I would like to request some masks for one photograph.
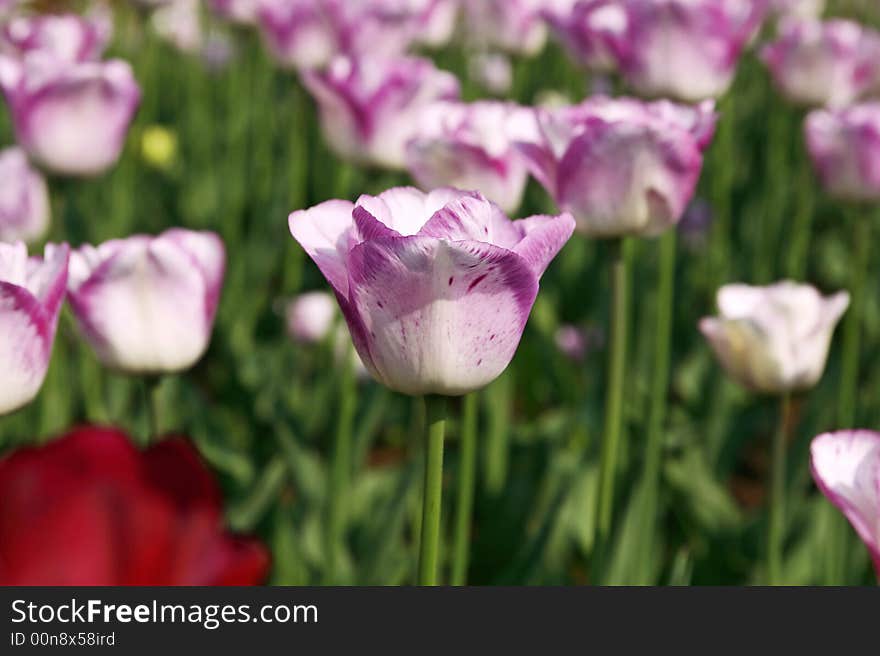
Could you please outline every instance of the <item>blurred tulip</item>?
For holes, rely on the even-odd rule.
[[[140,453],[120,430],[102,428],[81,428],[44,446],[23,448],[0,460],[0,585],[256,585],[265,581],[269,566],[269,552],[258,542],[231,535],[224,529],[221,492],[213,476],[187,441],[181,438],[167,439]]]
[[[561,12],[573,5],[575,0],[463,0],[465,27],[470,39],[479,49],[500,49],[507,52],[529,55],[537,54],[546,45],[547,29],[543,13],[548,11]]]
[[[505,55],[494,53],[481,53],[472,57],[469,63],[468,72],[471,79],[484,90],[490,94],[498,96],[504,96],[510,91],[513,81],[513,68],[509,58]]]
[[[835,111],[817,110],[808,115],[805,125],[808,149],[822,183],[827,192],[838,199],[854,201],[880,202],[880,102],[873,102]]]
[[[314,344],[323,341],[329,334],[335,321],[337,313],[337,305],[332,295],[326,292],[318,291],[313,291],[296,296],[288,305],[286,311],[287,329],[289,335],[293,341],[307,344]]]
[[[533,111],[510,103],[483,101],[469,104],[453,102],[442,102],[432,105],[422,113],[417,131],[407,147],[407,162],[410,173],[419,185],[427,190],[447,186],[478,191],[497,204],[507,213],[513,213],[519,208],[528,178],[528,171],[523,158],[513,144],[517,141],[535,141],[538,137],[538,128]]]
[[[287,68],[304,69],[317,68],[326,65],[342,48],[339,34],[331,16],[319,0],[264,0],[259,7],[257,15],[259,27],[264,41],[268,49],[279,63]]]
[[[679,221],[693,195],[703,162],[702,153],[713,137],[716,118],[713,101],[705,101],[697,107],[686,107],[663,101],[645,103],[632,99],[612,99],[597,97],[573,107],[536,110],[542,137],[537,142],[517,144],[528,160],[532,173],[554,198],[561,209],[572,213],[577,220],[579,233],[597,237],[616,237],[628,235],[656,236]]]
[[[538,281],[548,264],[571,235],[575,225],[571,216],[538,216],[511,222],[499,208],[478,194],[443,188],[427,194],[411,188],[393,188],[376,197],[363,196],[354,204],[336,199],[290,215],[290,232],[316,263],[336,293],[358,353],[373,377],[393,390],[412,395],[431,394],[460,395],[486,386],[506,368],[515,353],[538,290]]]
[[[209,4],[212,10],[219,16],[227,20],[237,24],[248,25],[256,23],[259,10],[265,0],[209,0]]]
[[[15,244],[0,243],[0,363],[0,415],[15,411],[33,400],[41,387],[47,373],[59,315],[64,298],[68,272],[69,248],[65,245],[47,245],[44,258],[28,257],[26,246],[19,242]]]
[[[190,53],[199,52],[204,45],[205,37],[201,19],[200,0],[174,0],[173,2],[158,8],[153,12],[150,21],[155,31],[159,36],[181,52]]]
[[[575,60],[582,65],[590,69],[600,71],[612,71],[616,66],[616,62],[610,45],[615,37],[624,33],[627,28],[628,15],[621,3],[616,0],[583,0],[577,2],[567,11],[545,11],[545,17],[557,36]]]
[[[569,324],[561,324],[555,333],[554,338],[556,346],[565,357],[576,363],[583,363],[590,352],[604,346],[605,339],[601,329],[594,326],[586,328]]]
[[[188,369],[198,361],[207,349],[220,296],[225,267],[225,253],[222,241],[215,233],[172,229],[156,237],[140,235],[104,243],[97,247],[85,246],[71,255],[69,287],[70,303],[82,333],[104,365],[123,372],[138,374],[162,374]]]
[[[868,548],[878,577],[880,577],[880,433],[866,430],[845,430],[821,435],[813,439],[811,446],[811,468],[814,480],[821,491],[845,516]]]
[[[99,174],[115,164],[121,152],[129,125],[140,102],[140,90],[127,63],[119,60],[101,62],[69,63],[34,54],[22,61],[0,56],[0,84],[9,107],[17,141],[33,160],[55,173],[82,176]]]
[[[826,4],[825,0],[771,0],[770,4],[773,11],[780,16],[785,16],[805,18],[817,18],[821,16],[825,9]]]
[[[44,237],[49,227],[50,215],[50,205],[47,187],[43,176],[31,167],[24,152],[15,146],[0,151],[0,241],[13,242],[21,240],[30,243],[38,241]]]
[[[406,165],[406,145],[417,129],[420,113],[430,104],[439,100],[456,100],[459,95],[459,83],[451,73],[436,69],[430,60],[410,57],[387,60],[382,58],[336,58],[325,71],[307,71],[302,74],[303,82],[318,104],[324,137],[338,155],[351,161],[394,169],[404,169]]]
[[[762,3],[749,0],[620,0],[617,4],[625,13],[625,20],[615,19],[614,27],[619,28],[618,20],[625,25],[625,29],[602,29],[600,33],[602,46],[629,84],[642,95],[658,97],[667,96],[689,102],[718,97],[727,91],[733,79],[740,54],[755,33],[763,18]]]
[[[40,14],[14,17],[0,28],[0,51],[13,56],[24,56],[34,52],[67,61],[82,62],[99,60],[112,36],[112,18],[106,13],[97,13],[89,16],[82,16],[75,14]]]
[[[848,20],[834,20],[823,22],[812,20],[786,20],[781,23],[777,39],[762,50],[762,58],[768,67],[778,88],[792,102],[806,106],[842,107],[852,103],[880,84],[880,33]]]
[[[678,225],[678,231],[685,245],[692,250],[699,250],[708,243],[711,228],[714,217],[711,205],[704,200],[697,197],[688,207]]]
[[[834,328],[849,305],[849,294],[843,291],[825,299],[813,286],[784,281],[765,287],[754,287],[740,284],[726,285],[719,290],[717,299],[720,317],[701,319],[700,328],[727,373],[740,384],[755,391],[775,394],[808,389],[815,385],[823,373]]]

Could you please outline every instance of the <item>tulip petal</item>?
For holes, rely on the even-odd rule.
[[[348,296],[347,254],[350,247],[351,234],[354,224],[352,216],[354,204],[348,201],[336,200],[329,200],[309,209],[296,211],[289,216],[289,228],[292,235],[306,251],[338,294]]]
[[[880,433],[864,430],[857,430],[823,434],[814,439],[811,446],[811,468],[814,480],[828,499],[842,511],[871,552],[877,571],[880,576]]]
[[[547,267],[572,235],[575,228],[575,220],[569,213],[556,216],[538,215],[516,221],[512,224],[523,234],[522,240],[512,250],[519,255],[528,263],[536,277],[540,279]]]
[[[370,338],[360,340],[353,334],[356,346],[365,364],[374,376],[390,388],[409,394],[463,394],[488,384],[502,372],[513,357],[538,289],[537,279],[526,261],[514,253],[488,244],[468,241],[451,243],[418,235],[410,238],[380,239],[355,246],[350,255],[351,305],[356,314],[356,329]]]

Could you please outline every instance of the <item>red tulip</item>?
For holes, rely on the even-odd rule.
[[[0,460],[0,585],[253,585],[265,581],[269,563],[268,553],[260,543],[230,535],[223,527],[220,491],[213,477],[192,447],[183,438],[168,439],[140,453],[119,430],[83,427],[45,446],[23,448]]]

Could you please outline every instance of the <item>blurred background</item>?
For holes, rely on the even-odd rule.
[[[314,103],[294,72],[282,70],[267,52],[256,30],[224,21],[199,2],[200,39],[194,47],[159,35],[145,7],[121,0],[112,4],[115,28],[108,54],[131,62],[144,97],[118,165],[101,177],[81,180],[49,178],[53,218],[47,241],[67,241],[73,246],[178,226],[218,231],[228,248],[228,271],[210,350],[194,369],[161,382],[162,431],[190,436],[223,485],[229,527],[260,536],[272,550],[271,583],[296,585],[328,582],[326,541],[333,438],[341,408],[339,350],[335,338],[308,345],[290,339],[286,306],[298,293],[328,289],[322,276],[288,234],[287,214],[331,198],[349,198],[412,182],[406,174],[359,168],[332,155],[322,136]],[[760,580],[770,439],[777,425],[776,403],[738,388],[723,375],[696,324],[715,310],[714,293],[725,282],[764,284],[786,277],[807,281],[827,292],[848,287],[852,240],[840,210],[819,191],[801,133],[804,113],[781,98],[753,46],[743,56],[732,88],[719,102],[720,122],[708,152],[696,199],[679,228],[669,411],[663,438],[661,520],[649,554],[642,549],[652,525],[639,521],[643,499],[639,491],[648,416],[658,241],[634,240],[631,245],[633,314],[619,485],[609,583],[744,584]],[[550,267],[515,359],[504,375],[478,396],[478,465],[469,582],[475,584],[588,584],[603,413],[609,291],[604,243],[575,236]],[[421,416],[418,403],[359,377],[354,411],[354,452],[345,473],[350,491],[333,565],[335,583],[396,584],[413,580],[421,496]],[[835,517],[811,480],[808,467],[809,440],[835,427],[840,351],[835,338],[825,376],[814,391],[795,400],[788,469],[784,577],[791,584],[865,584],[872,581],[868,553],[853,533],[831,554],[826,538]],[[74,424],[111,424],[145,437],[148,420],[141,381],[102,369],[64,309],[48,378],[35,403],[0,422],[0,450],[48,441]],[[456,40],[424,53],[460,79],[465,101],[495,95],[526,104],[579,101],[595,91],[625,92],[620,79],[584,73],[553,37],[537,55],[499,54],[500,79],[486,80],[486,49]],[[859,427],[880,427],[880,323],[880,269],[874,261],[868,283],[857,407]],[[453,418],[447,445],[443,533],[453,531],[459,424]],[[849,17],[880,29],[880,8],[875,1],[829,0],[826,15]],[[518,216],[556,212],[545,191],[531,180]],[[85,2],[34,2],[39,10],[85,10]],[[0,145],[15,143],[9,116],[1,109]],[[758,38],[758,45],[773,34],[772,20]]]

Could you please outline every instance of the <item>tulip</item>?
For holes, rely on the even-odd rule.
[[[572,0],[464,0],[463,7],[466,27],[470,37],[477,47],[485,49],[497,48],[507,52],[534,55],[544,48],[548,33],[542,12],[574,4]]]
[[[115,429],[81,428],[43,446],[22,448],[0,460],[0,585],[256,585],[266,580],[270,555],[261,543],[231,535],[224,529],[221,491],[213,476],[189,443],[181,438],[166,439],[144,451],[137,451],[123,433]]]
[[[755,391],[777,394],[808,389],[815,385],[823,373],[834,328],[849,305],[850,295],[844,291],[825,298],[813,287],[786,281],[765,287],[754,287],[740,284],[726,285],[719,290],[717,299],[720,316],[702,319],[700,329],[709,342],[727,373],[740,384]]]
[[[513,144],[517,141],[533,141],[539,137],[538,128],[532,111],[509,103],[497,102],[478,102],[470,104],[447,102],[440,102],[426,109],[421,115],[418,130],[406,149],[408,167],[413,177],[421,187],[429,190],[439,187],[448,186],[479,191],[502,208],[507,213],[513,213],[519,208],[528,178],[528,170],[522,157]]]
[[[337,305],[331,294],[320,291],[315,291],[299,295],[289,303],[286,312],[288,334],[294,341],[307,344],[312,344],[321,342],[328,336],[336,319]]]
[[[617,66],[611,46],[613,39],[626,31],[628,18],[625,8],[615,0],[583,0],[576,3],[565,12],[545,11],[545,18],[574,60],[589,69],[600,71],[611,71]]]
[[[257,20],[264,43],[277,61],[284,67],[298,69],[318,68],[325,65],[342,49],[341,38],[337,31],[338,27],[327,10],[317,0],[267,0],[260,4],[257,13]]]
[[[811,445],[811,469],[814,480],[821,491],[845,516],[869,550],[878,578],[880,578],[880,486],[880,433],[867,430],[845,430],[832,433],[827,433],[814,438]]]
[[[70,303],[82,333],[104,366],[127,373],[153,375],[182,371],[194,365],[207,349],[219,300],[225,267],[225,253],[222,241],[215,233],[172,229],[156,237],[140,235],[104,243],[97,247],[85,246],[72,254],[69,285]]]
[[[459,94],[458,80],[448,72],[437,70],[429,60],[411,57],[392,59],[366,57],[356,60],[343,57],[335,59],[325,71],[307,71],[302,74],[303,82],[318,102],[323,133],[331,148],[341,157],[359,163],[375,165],[391,169],[404,169],[406,164],[406,145],[415,132],[420,113],[430,104],[439,100],[456,100]]]
[[[16,241],[35,242],[40,240],[48,230],[50,218],[50,206],[47,187],[44,179],[41,174],[30,166],[23,151],[15,146],[0,151],[0,241],[12,242]]]
[[[256,23],[258,14],[262,4],[264,4],[265,0],[209,0],[209,6],[217,15],[231,22],[243,25],[250,25]]]
[[[18,62],[5,56],[0,59],[0,86],[8,103],[17,140],[33,160],[58,174],[84,176],[100,174],[116,162],[121,152],[129,125],[140,102],[140,92],[129,65],[121,60],[79,63],[63,62],[47,57],[35,55]]]
[[[490,94],[498,96],[505,96],[510,90],[513,83],[513,68],[509,57],[498,54],[484,54],[474,55],[469,62],[468,71],[470,78],[483,89]]]
[[[0,416],[21,408],[35,398],[44,381],[48,368],[59,316],[67,284],[69,250],[66,245],[46,245],[44,258],[35,257],[29,258],[24,244],[20,242],[15,244],[0,244],[0,367]]]
[[[834,111],[817,110],[808,115],[805,125],[807,144],[815,168],[826,191],[835,198],[847,201],[880,202],[880,102],[873,102]]]
[[[75,14],[42,14],[30,16],[17,16],[5,24],[0,31],[0,51],[19,57],[35,52],[67,61],[76,62],[95,61],[99,59],[107,46],[112,35],[112,19],[108,14],[97,13],[90,16],[82,16]]]
[[[696,108],[675,105],[665,101],[646,103],[630,99],[601,98],[590,98],[580,105],[553,110],[537,109],[541,136],[537,143],[522,142],[517,145],[526,157],[533,174],[554,198],[559,207],[575,215],[580,233],[596,237],[617,237],[629,235],[655,236],[678,222],[692,198],[702,165],[702,153],[712,138],[716,118],[713,101],[705,101]]]
[[[719,97],[726,92],[732,82],[740,54],[753,36],[763,17],[760,3],[745,3],[741,0],[621,0],[618,4],[626,14],[624,30],[606,29],[601,32],[603,45],[628,83],[643,96],[667,96],[690,102]]]
[[[880,33],[848,20],[833,20],[825,22],[813,20],[786,20],[781,23],[778,38],[762,50],[762,58],[768,67],[778,88],[792,102],[806,106],[843,107],[853,103],[880,84]]]
[[[175,0],[172,2],[158,8],[153,12],[150,21],[153,28],[160,37],[182,52],[191,53],[200,51],[204,44],[205,36],[201,21],[199,0]]]
[[[442,469],[446,395],[461,395],[484,387],[500,375],[512,359],[537,294],[539,277],[575,229],[572,216],[536,216],[511,223],[498,207],[478,193],[444,188],[426,194],[413,188],[393,188],[377,196],[363,196],[355,203],[335,199],[289,215],[290,232],[320,268],[335,292],[359,356],[375,380],[396,391],[413,395],[432,395],[427,408],[428,428],[418,581],[433,586],[436,582],[442,484]]]
[[[821,16],[825,9],[826,4],[825,0],[771,0],[771,7],[774,12],[781,16],[785,16],[805,18],[817,18]]]
[[[479,193],[442,189],[427,193],[410,188],[394,188],[376,197],[362,196],[355,204],[345,201],[328,201],[310,209],[292,213],[289,221],[292,234],[313,259],[335,291],[360,357],[374,378],[395,391],[413,395],[459,395],[482,388],[500,375],[512,358],[537,293],[539,276],[571,234],[575,224],[570,216],[536,217],[512,222]]]

